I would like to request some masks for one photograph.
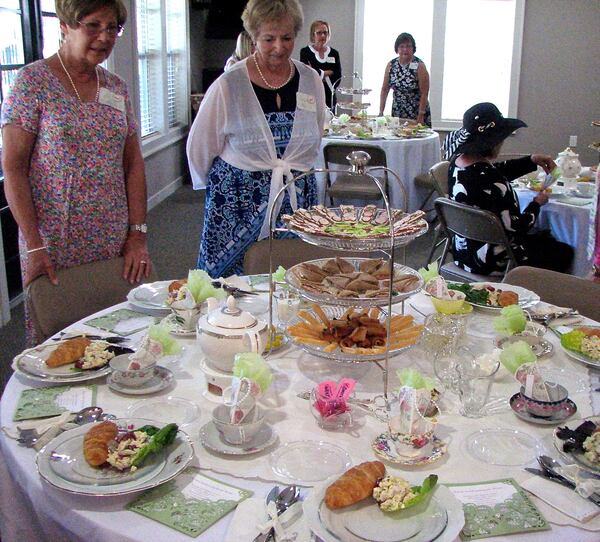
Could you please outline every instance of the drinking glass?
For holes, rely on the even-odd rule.
[[[284,332],[288,323],[295,317],[298,312],[301,300],[298,293],[286,289],[275,292],[274,294],[276,305],[280,331]]]
[[[435,353],[433,359],[433,369],[436,376],[441,383],[443,387],[453,392],[458,393],[458,376],[457,367],[464,362],[474,357],[470,349],[464,346],[451,351],[442,350]]]
[[[421,345],[428,354],[435,356],[442,355],[447,356],[452,355],[456,350],[459,342],[465,335],[466,324],[464,315],[448,315],[439,313],[435,313],[427,316],[424,323],[424,328],[423,335],[421,339]]]
[[[491,387],[494,377],[500,366],[500,362],[492,363],[488,361],[482,362],[475,358],[462,360],[456,367],[458,392],[461,405],[460,411],[461,415],[471,418],[478,418],[486,415],[485,407],[488,400]]]

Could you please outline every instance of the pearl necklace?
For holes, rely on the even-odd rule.
[[[79,101],[83,102],[71,76],[68,71],[61,57],[59,52],[57,50],[57,55],[61,65]],[[100,87],[98,69],[96,65],[95,69],[96,81],[96,94],[94,100],[96,103],[99,98]]]
[[[280,89],[289,83],[293,76],[294,72],[293,68],[293,64],[291,60],[287,60],[289,61],[290,72],[288,77],[284,83],[278,86],[271,85],[266,79],[263,74],[260,68],[255,55],[253,57],[254,63],[261,78],[265,85],[269,88],[273,90],[278,90]]]

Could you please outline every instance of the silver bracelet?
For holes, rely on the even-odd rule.
[[[47,246],[45,245],[43,246],[32,249],[27,250],[27,254],[29,254],[37,252],[43,250],[47,250]]]

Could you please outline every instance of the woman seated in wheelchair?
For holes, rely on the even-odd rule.
[[[548,202],[548,194],[541,191],[521,213],[518,199],[509,182],[541,167],[548,174],[557,166],[549,155],[536,154],[502,162],[493,162],[498,157],[503,142],[514,130],[527,126],[522,120],[503,117],[495,105],[488,103],[481,103],[468,108],[463,117],[463,128],[449,134],[445,144],[447,156],[451,156],[448,175],[450,199],[493,212],[498,216],[505,229],[513,251],[519,264],[565,272],[569,268],[573,255],[573,249],[568,245],[557,241],[547,232],[530,233],[535,224],[541,207]],[[455,236],[453,250],[455,262],[468,272],[487,275],[504,273],[507,262],[507,252],[501,247]]]

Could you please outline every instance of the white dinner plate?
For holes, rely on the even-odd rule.
[[[577,352],[577,351],[566,348],[561,343],[560,347],[566,355],[575,360],[588,366],[598,368],[600,367],[600,360],[595,360],[589,356],[581,352]],[[599,327],[597,326],[573,326],[573,331],[579,327]]]
[[[345,521],[343,517],[351,512],[324,510],[323,501],[327,487],[335,481],[336,477],[332,477],[326,481],[315,486],[303,503],[303,510],[309,528],[325,542],[341,542],[358,541],[362,538],[352,534],[348,528],[355,529],[357,526],[355,521],[351,525],[348,517]],[[428,536],[428,530],[422,530],[423,538],[419,538],[419,533],[413,537],[407,538],[398,531],[398,541],[403,540],[414,542],[421,540],[434,540],[438,542],[453,542],[459,534],[465,523],[462,505],[445,486],[441,485],[436,488],[434,496],[426,510],[425,514],[432,513],[432,520],[430,524],[424,527],[432,532],[441,527],[441,532],[437,535]],[[372,512],[371,516],[380,514],[382,530],[393,520],[377,510],[377,506],[374,502],[370,505],[363,504],[355,505],[350,508],[368,508],[367,512]],[[421,483],[417,480],[423,477],[422,473],[413,473],[403,472],[402,476],[413,483]],[[341,535],[337,533],[342,526],[346,531]]]
[[[50,355],[58,346],[67,340],[45,343],[24,351],[14,358],[12,366],[16,372],[31,380],[42,382],[59,383],[69,383],[80,382],[94,379],[105,376],[111,372],[110,366],[108,364],[98,369],[84,370],[77,370],[74,363],[67,364],[57,367],[51,368],[46,365],[46,361]],[[110,345],[114,348],[122,348],[117,345]],[[133,352],[130,348],[127,352]]]
[[[127,298],[128,302],[133,306],[141,309],[159,311],[166,313],[170,312],[170,308],[166,303],[168,295],[168,286],[173,281],[158,281],[156,282],[143,284],[133,289],[128,293]]]
[[[519,298],[518,304],[521,308],[525,309],[533,306],[540,302],[540,296],[531,290],[510,284],[490,282],[486,281],[487,282],[474,282],[469,285],[474,286],[479,286],[488,285],[504,291],[512,291],[518,294]],[[483,311],[493,312],[495,313],[500,311],[503,307],[495,307],[469,302],[476,308]]]
[[[563,449],[563,445],[565,441],[558,438],[557,432],[561,427],[554,429],[553,438],[553,442],[555,447],[560,454],[574,461],[585,470],[596,474],[600,474],[600,464],[596,464],[592,463],[586,458],[582,452],[565,452]],[[592,421],[595,425],[600,425],[600,416],[593,416],[587,418],[574,420],[564,423],[564,426],[574,430],[584,422],[588,420]]]
[[[89,466],[83,457],[83,440],[91,425],[84,425],[60,434],[40,450],[36,457],[36,463],[39,474],[49,484],[59,489],[76,494],[95,496],[109,496],[122,495],[152,488],[171,480],[189,464],[195,454],[190,438],[186,433],[179,431],[173,444],[158,454],[152,454],[134,473],[118,471],[114,469],[102,469]],[[122,431],[131,430],[148,424],[160,427],[165,425],[151,420],[134,418],[114,420]]]

